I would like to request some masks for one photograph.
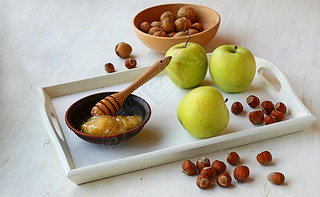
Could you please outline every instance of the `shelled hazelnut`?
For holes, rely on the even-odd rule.
[[[258,124],[262,124],[264,119],[264,113],[260,110],[255,110],[257,111],[253,111],[249,113],[249,118],[250,122],[257,125]]]
[[[115,51],[118,56],[122,58],[126,58],[129,57],[130,53],[131,55],[132,50],[131,46],[127,43],[123,42],[121,42],[117,44],[115,48]]]
[[[216,182],[217,184],[222,187],[229,187],[231,184],[232,179],[229,173],[227,172],[225,172],[223,173],[218,176],[217,175]]]
[[[245,182],[248,178],[250,174],[250,171],[248,167],[246,166],[237,166],[234,170],[234,178],[239,182]]]
[[[276,185],[280,185],[284,183],[285,179],[285,177],[282,173],[278,172],[274,172],[270,173],[267,177],[268,181]]]
[[[211,181],[210,177],[209,177],[205,175],[201,174],[197,179],[196,183],[198,187],[202,189],[206,189],[210,186],[212,181]]]
[[[182,165],[182,172],[186,174],[191,176],[197,174],[197,170],[195,165],[192,161],[188,160],[185,160]]]
[[[263,101],[261,104],[261,109],[266,115],[270,115],[271,113],[274,109],[274,104],[270,101]]]
[[[239,102],[234,102],[231,107],[231,111],[235,114],[240,114],[243,110],[243,105]]]
[[[263,123],[264,125],[268,125],[271,124],[276,123],[276,118],[273,116],[269,115],[265,117]]]
[[[240,163],[240,156],[235,152],[230,152],[229,154],[228,152],[227,161],[230,165],[231,165],[235,166]]]
[[[257,154],[256,158],[257,160],[260,164],[266,166],[264,165],[269,165],[272,161],[272,154],[268,151],[264,151],[262,152],[258,154]]]
[[[257,107],[260,103],[260,99],[256,96],[252,95],[249,95],[246,100],[247,104],[252,108],[253,108]]]
[[[217,175],[222,174],[224,171],[225,173],[226,167],[226,166],[224,162],[217,160],[216,160],[212,163],[212,167],[215,168],[216,172]]]
[[[202,172],[200,171],[205,167],[210,167],[210,160],[206,157],[200,157],[196,162],[196,166],[198,170],[198,172]]]

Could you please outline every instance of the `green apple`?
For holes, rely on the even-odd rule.
[[[229,112],[226,105],[223,97],[221,93],[215,88],[211,86],[202,86],[192,90],[183,97],[179,104],[177,111],[177,115],[180,122],[184,129],[188,131],[192,135],[199,138],[205,138],[212,137],[216,135],[226,128],[228,124],[229,120]]]
[[[216,85],[218,87],[225,92],[236,93],[245,91],[250,85],[255,75],[256,69],[256,64],[255,59],[251,52],[247,49],[239,46],[233,45],[222,45],[215,49],[211,55],[209,62],[209,70],[211,77]]]
[[[207,55],[205,51],[202,46],[196,43],[189,42],[185,42],[173,46],[168,50],[165,56],[172,56],[172,59],[169,64],[166,68],[166,72],[173,83],[182,88],[191,88],[196,86],[200,84],[204,79],[206,75],[208,66],[208,60]]]

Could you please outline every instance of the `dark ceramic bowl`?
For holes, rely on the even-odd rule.
[[[91,110],[94,105],[98,102],[105,97],[117,92],[105,92],[91,95],[83,98],[77,101],[69,107],[65,115],[65,121],[67,125],[77,136],[86,141],[93,143],[110,145],[114,144],[118,144],[124,141],[129,139],[139,133],[148,121],[150,117],[151,113],[151,109],[149,105],[145,100],[140,97],[136,96],[132,94],[127,98],[119,110],[116,114],[125,116],[132,115],[139,115],[142,117],[142,121],[139,125],[132,129],[124,133],[110,136],[98,136],[85,133],[81,131],[81,125],[88,120],[91,116]]]

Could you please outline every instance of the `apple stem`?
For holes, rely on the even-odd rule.
[[[226,98],[225,101],[225,103],[228,102],[228,98]]]
[[[189,36],[184,48],[186,48],[188,43],[191,38],[191,36]]]

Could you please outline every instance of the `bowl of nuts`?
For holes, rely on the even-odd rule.
[[[169,48],[177,44],[187,41],[190,36],[190,42],[194,42],[199,44],[204,47],[206,45],[213,39],[216,34],[220,24],[220,17],[218,13],[212,9],[201,5],[189,4],[164,4],[145,9],[136,15],[133,20],[133,29],[138,38],[148,47],[160,53],[165,54]]]

